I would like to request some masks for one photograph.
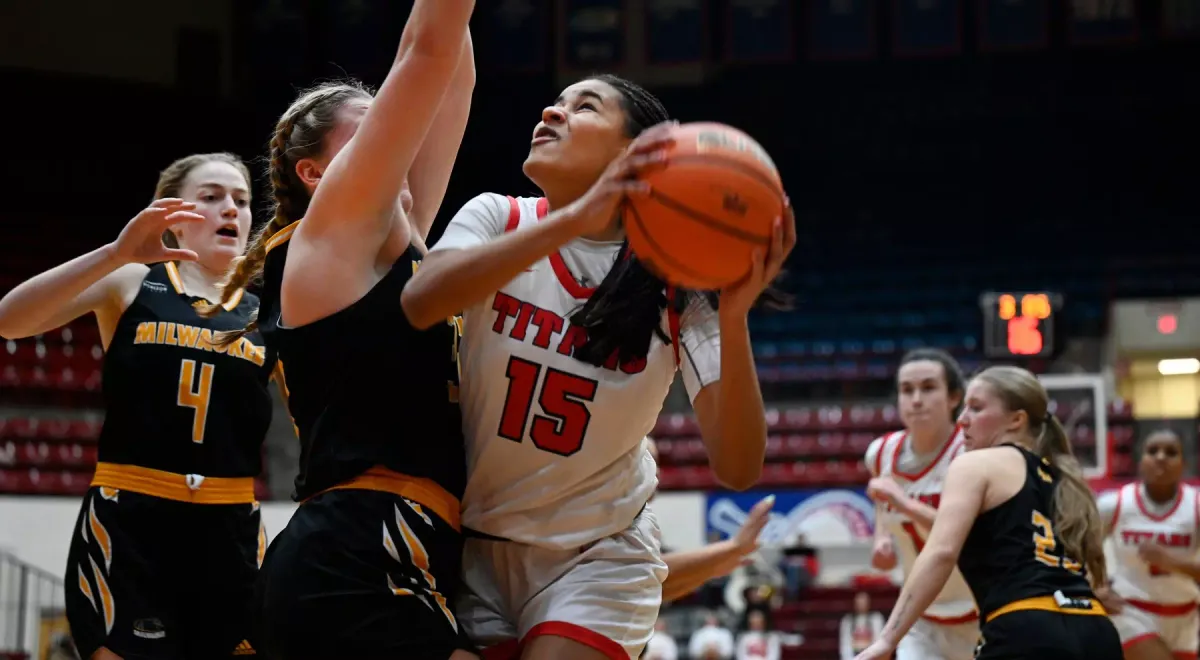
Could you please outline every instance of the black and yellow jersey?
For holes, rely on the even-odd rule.
[[[261,447],[273,413],[268,386],[275,362],[259,334],[253,333],[224,348],[213,345],[215,333],[243,328],[258,305],[257,297],[243,292],[225,305],[225,310],[212,318],[201,317],[196,308],[207,301],[185,294],[175,263],[152,265],[136,297],[119,319],[103,364],[103,395],[107,412],[99,440],[99,462],[187,475],[211,477],[257,477],[261,471]]]
[[[1083,566],[1074,558],[1066,556],[1062,545],[1056,537],[1053,523],[1055,508],[1055,492],[1061,478],[1059,472],[1047,461],[1016,445],[1003,445],[1021,453],[1026,463],[1025,483],[1015,495],[1000,505],[978,516],[964,544],[958,560],[958,566],[972,592],[985,620],[1006,606],[1035,598],[1048,597],[1078,601],[1078,607],[1085,608],[1089,606],[1085,601],[1094,597]]]
[[[462,327],[455,318],[424,331],[410,325],[400,305],[400,291],[419,265],[421,254],[412,247],[394,263],[388,274],[358,301],[334,314],[303,326],[288,329],[280,321],[279,293],[294,223],[269,239],[259,324],[269,346],[278,349],[285,380],[289,408],[301,442],[300,470],[295,483],[294,499],[301,500],[360,478],[354,488],[366,482],[360,479],[374,469],[431,482],[451,496],[427,495],[445,503],[436,512],[455,522],[466,479],[465,451],[458,400],[458,342]],[[421,488],[402,491],[405,496],[422,502]]]

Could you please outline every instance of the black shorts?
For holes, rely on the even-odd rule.
[[[348,489],[323,492],[302,504],[268,549],[256,590],[258,634],[264,656],[273,660],[327,660],[331,658],[433,660],[447,660],[455,650],[472,648],[459,634],[453,610],[460,583],[462,544],[461,534],[427,508],[394,494],[367,490]]]
[[[1068,614],[1050,611],[1026,610],[1007,613],[985,624],[981,631],[981,640],[975,656],[976,660],[1010,660],[1042,658],[1051,658],[1055,660],[1123,660],[1123,652],[1117,631],[1107,616],[1099,615]]]
[[[82,658],[87,659],[102,646],[128,660],[221,658],[254,654],[250,610],[254,584],[265,541],[257,504],[195,504],[178,502],[129,491],[93,487],[87,492],[73,534],[66,573],[65,606],[72,637]]]

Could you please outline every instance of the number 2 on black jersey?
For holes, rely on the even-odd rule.
[[[211,395],[211,391],[215,365],[199,362],[199,377],[197,383],[197,361],[185,358],[181,363],[180,377],[177,401],[178,406],[192,408],[194,412],[192,431],[192,439],[194,443],[203,443],[204,434]]]
[[[1034,527],[1033,539],[1035,548],[1034,554],[1035,560],[1047,566],[1065,569],[1073,573],[1079,573],[1082,567],[1077,561],[1064,557],[1060,557],[1054,554],[1057,544],[1051,520],[1039,511],[1033,509],[1031,517],[1031,522]]]
[[[579,451],[592,415],[586,404],[594,400],[598,387],[597,381],[547,367],[537,398],[544,415],[533,414],[529,430],[530,438],[537,449],[568,457]],[[509,384],[497,435],[516,442],[522,442],[534,397],[544,365],[512,356],[506,369]]]

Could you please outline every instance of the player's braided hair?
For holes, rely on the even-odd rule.
[[[372,97],[371,90],[356,80],[321,84],[304,92],[279,119],[269,144],[269,160],[267,172],[274,209],[271,220],[255,233],[244,256],[235,260],[222,287],[222,303],[232,299],[238,290],[259,279],[263,270],[269,240],[275,233],[305,216],[311,197],[294,167],[299,160],[319,156],[324,146],[324,138],[335,127],[338,110],[351,100]],[[254,311],[246,328],[217,334],[214,342],[225,347],[258,328],[258,310]],[[201,313],[208,317],[221,310],[219,303],[202,308]]]
[[[661,329],[662,312],[670,303],[678,313],[683,311],[692,295],[703,295],[715,310],[719,302],[714,292],[701,293],[676,290],[675,300],[667,301],[666,283],[652,273],[631,253],[629,245],[625,240],[612,267],[588,301],[572,314],[571,323],[587,330],[587,342],[575,351],[575,358],[600,367],[615,354],[622,363],[647,357],[653,336],[668,344],[672,341]],[[587,78],[606,83],[620,93],[621,106],[626,115],[626,133],[631,139],[652,126],[668,120],[670,116],[660,100],[640,85],[615,75],[601,74]],[[771,306],[786,309],[791,299],[771,288],[759,300]]]

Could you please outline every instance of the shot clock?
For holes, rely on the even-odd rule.
[[[984,349],[986,356],[994,358],[1029,358],[1050,356],[1055,348],[1056,313],[1061,306],[1061,295],[1041,290],[1040,292],[987,292],[980,297],[984,320]]]

